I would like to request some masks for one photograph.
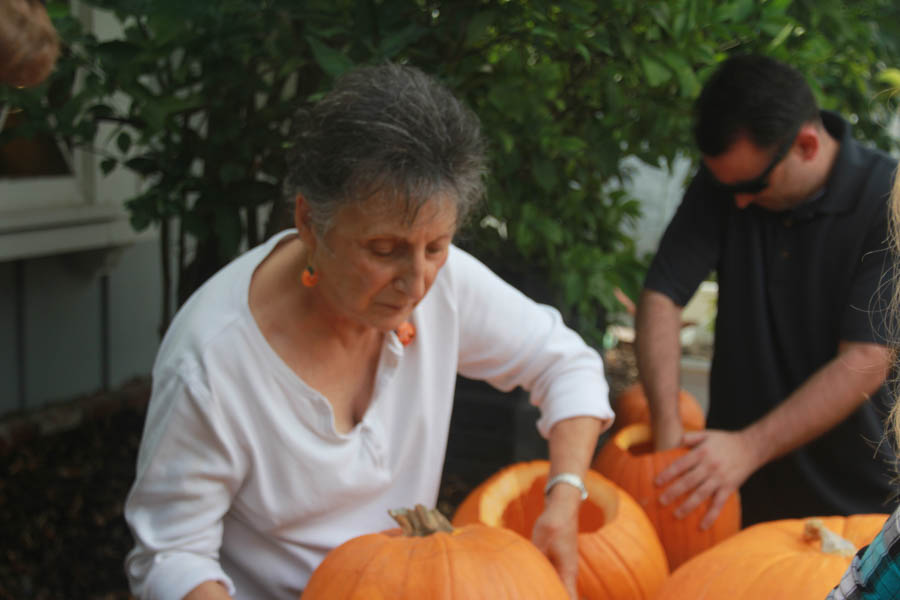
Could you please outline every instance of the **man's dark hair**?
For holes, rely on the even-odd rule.
[[[717,156],[725,152],[740,134],[746,134],[754,144],[762,148],[769,148],[783,142],[804,123],[819,120],[819,109],[811,90],[803,76],[794,68],[765,56],[741,55],[730,58],[721,64],[705,85],[694,107],[694,136],[700,150],[704,155]]]

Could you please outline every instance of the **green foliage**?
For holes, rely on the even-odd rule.
[[[625,193],[623,159],[633,155],[652,165],[667,166],[679,155],[691,156],[690,107],[708,73],[730,53],[754,51],[771,54],[805,71],[823,106],[856,116],[858,134],[888,147],[883,128],[893,111],[889,67],[898,67],[898,9],[892,0],[863,0],[851,3],[834,0],[605,0],[480,0],[466,3],[419,0],[236,0],[190,3],[173,0],[88,0],[89,4],[115,12],[125,27],[120,39],[100,41],[84,33],[55,5],[58,26],[70,49],[47,89],[2,92],[41,122],[50,114],[56,132],[74,142],[100,144],[105,172],[120,163],[146,177],[146,191],[128,204],[137,229],[172,220],[178,224],[180,299],[245,246],[257,243],[265,233],[256,209],[279,204],[286,130],[294,109],[321,96],[335,77],[358,64],[388,60],[409,62],[447,82],[479,115],[490,144],[491,166],[485,211],[462,237],[462,243],[504,275],[535,274],[549,282],[555,302],[575,325],[597,342],[606,311],[618,307],[612,291],[619,286],[633,297],[639,289],[647,258],[637,256],[629,231],[640,213],[639,201]],[[119,126],[112,136],[94,139],[103,121]],[[183,242],[194,240],[193,253]]]

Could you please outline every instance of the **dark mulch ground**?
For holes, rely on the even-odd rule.
[[[123,557],[132,543],[122,517],[123,502],[134,474],[134,465],[144,414],[134,410],[124,410],[108,416],[87,421],[74,430],[35,439],[18,445],[0,459],[0,599],[126,599],[128,595],[122,565]]]
[[[75,429],[20,442],[0,455],[0,600],[55,600],[59,599],[122,600],[129,598],[122,567],[123,558],[131,546],[131,538],[122,516],[123,503],[133,477],[135,460],[143,422],[143,411],[132,406],[102,416],[88,419]],[[628,347],[607,354],[607,369],[611,390],[614,395],[634,379],[634,362]],[[445,472],[438,506],[449,515],[474,483],[457,473]]]

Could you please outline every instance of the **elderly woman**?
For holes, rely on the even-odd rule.
[[[125,562],[133,592],[141,598],[296,598],[325,553],[352,537],[391,527],[388,509],[436,502],[448,432],[456,374],[484,380],[501,389],[524,386],[542,412],[537,427],[549,440],[552,479],[544,511],[533,531],[533,541],[552,559],[574,598],[577,561],[575,538],[583,475],[600,433],[613,419],[599,355],[564,325],[556,310],[533,303],[451,242],[459,224],[482,192],[483,152],[477,119],[444,88],[414,68],[389,65],[354,70],[300,120],[288,188],[295,201],[294,226],[233,261],[201,287],[180,310],[164,339],[153,370],[153,390],[134,483],[124,511],[137,543]]]

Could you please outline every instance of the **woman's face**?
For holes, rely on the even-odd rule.
[[[391,331],[405,321],[430,288],[438,272],[444,264],[456,229],[457,213],[455,202],[438,196],[420,207],[412,222],[405,222],[400,206],[377,200],[364,204],[352,204],[339,211],[330,230],[322,237],[317,238],[311,262],[321,276],[316,290],[338,317],[383,331]]]

